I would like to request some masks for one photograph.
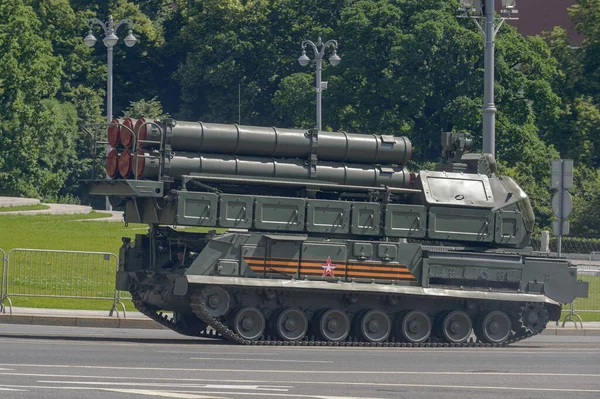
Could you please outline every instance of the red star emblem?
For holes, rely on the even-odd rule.
[[[328,276],[335,277],[334,273],[334,269],[338,266],[336,264],[332,264],[331,261],[330,257],[329,255],[326,263],[321,265],[321,266],[323,269],[323,277]]]

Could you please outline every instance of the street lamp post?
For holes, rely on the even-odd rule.
[[[507,19],[517,19],[512,15],[519,12],[515,7],[516,0],[502,0],[501,17],[495,18],[494,0],[461,0],[459,10],[460,14],[459,17],[466,18],[471,18],[475,24],[484,35],[484,102],[482,110],[483,116],[483,152],[492,154],[495,157],[495,116],[497,111],[494,101],[494,76],[495,62],[494,57],[495,41],[495,37],[503,23]]]
[[[113,75],[113,48],[117,43],[119,39],[116,33],[122,24],[127,24],[129,31],[124,40],[125,44],[129,47],[134,46],[137,40],[132,33],[133,22],[128,18],[123,19],[115,24],[111,14],[107,22],[103,22],[96,18],[92,18],[88,20],[89,33],[83,40],[88,47],[93,47],[97,40],[92,31],[93,26],[96,24],[102,27],[105,36],[103,42],[107,49],[107,63],[108,67],[107,86],[107,123],[111,124],[112,118]],[[112,210],[112,207],[107,196],[106,201],[106,210]],[[106,153],[110,152],[110,146],[107,144]]]
[[[302,55],[297,59],[301,66],[307,66],[310,60],[306,53],[306,47],[308,46],[312,47],[316,61],[316,86],[317,100],[316,109],[317,129],[320,133],[322,127],[321,122],[321,92],[327,88],[327,82],[322,82],[321,79],[322,63],[325,51],[328,46],[333,47],[333,54],[328,58],[332,66],[337,66],[342,59],[337,54],[337,50],[338,44],[336,40],[328,40],[324,44],[319,36],[316,44],[309,40],[304,40],[301,45]]]

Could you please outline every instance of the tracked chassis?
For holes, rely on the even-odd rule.
[[[542,332],[549,320],[548,306],[541,303],[525,303],[509,302],[500,306],[494,303],[493,307],[505,310],[511,321],[511,329],[505,337],[499,337],[498,330],[490,331],[489,323],[485,334],[482,330],[483,327],[476,328],[475,337],[470,334],[465,340],[461,337],[465,334],[460,331],[454,332],[450,329],[444,333],[442,325],[444,316],[448,311],[441,313],[430,335],[423,339],[424,335],[419,328],[410,330],[419,334],[419,339],[407,338],[402,332],[402,312],[396,320],[396,327],[390,330],[390,335],[383,339],[381,333],[376,340],[365,337],[359,326],[349,330],[348,336],[341,340],[326,340],[315,326],[299,339],[290,340],[273,321],[266,323],[266,330],[257,337],[249,340],[245,331],[240,335],[231,327],[231,318],[215,317],[211,315],[210,307],[207,303],[207,298],[210,294],[208,290],[198,287],[190,297],[191,313],[178,314],[173,317],[164,314],[142,300],[137,293],[132,293],[133,303],[140,312],[164,326],[184,335],[206,338],[217,338],[244,345],[324,346],[367,347],[503,347],[534,336]],[[257,298],[271,296],[272,292],[253,288]],[[349,293],[340,293],[340,302],[348,303]],[[475,312],[475,319],[481,323],[481,315],[492,312]],[[268,309],[268,313],[273,314],[282,313]],[[283,292],[274,294],[280,298]],[[462,301],[456,301],[456,309]]]
[[[407,345],[416,346],[445,345],[459,346],[482,345],[503,346],[540,333],[549,321],[560,317],[560,304],[540,291],[562,299],[560,290],[573,272],[566,262],[513,253],[473,251],[469,249],[428,247],[420,244],[402,243],[393,244],[402,255],[394,262],[386,261],[386,270],[397,269],[396,277],[366,279],[355,275],[381,268],[381,263],[350,256],[343,274],[325,275],[328,267],[342,268],[335,257],[327,254],[356,243],[340,240],[308,238],[295,235],[271,235],[243,232],[200,234],[157,227],[150,235],[151,241],[140,235],[134,244],[125,239],[120,258],[123,268],[117,274],[117,287],[130,290],[136,307],[143,313],[169,328],[186,335],[221,338],[241,344],[397,346]],[[274,253],[273,246],[284,244],[287,254],[294,242],[301,248],[299,258],[263,257],[260,269],[247,252],[262,253],[261,248],[271,248],[267,253]],[[180,268],[167,259],[189,238],[194,242],[205,241],[204,246],[190,249],[195,255],[189,266]],[[143,243],[154,242],[159,250],[155,260],[164,266],[153,273],[127,268],[150,251]],[[304,267],[316,263],[301,257],[303,248],[307,257],[316,246],[322,253],[321,274],[302,274]],[[297,269],[295,274],[284,273],[277,267],[284,265],[289,268],[293,262]],[[534,282],[546,277],[549,272],[558,277],[542,284]],[[546,263],[546,272],[537,275],[536,268],[540,261]],[[173,319],[159,313],[159,309],[174,309]],[[365,245],[393,245],[388,242],[360,242]],[[226,269],[236,263],[233,259],[240,259],[241,269]],[[489,265],[483,271],[475,267],[485,260]],[[507,281],[509,275],[520,276],[519,280]],[[218,257],[212,263],[205,256]],[[221,251],[217,256],[213,251],[216,247]],[[580,285],[572,279],[575,290]],[[522,283],[522,276],[526,276],[528,282]]]

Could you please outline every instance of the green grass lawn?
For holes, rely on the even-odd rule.
[[[63,215],[0,215],[0,248],[8,254],[10,250],[16,248],[113,253],[117,256],[124,236],[133,238],[135,234],[146,234],[147,225],[139,224],[129,224],[127,228],[123,222],[84,221],[90,219],[108,217],[106,213],[93,212],[89,214]],[[106,286],[110,284],[114,288],[115,267],[111,263],[110,267],[102,264],[86,269],[89,276],[84,276],[66,269],[58,273],[52,270],[43,270],[39,267],[34,270],[22,270],[21,275],[11,269],[11,280],[15,283],[10,288],[9,293],[21,294],[48,295],[67,292],[86,293],[91,292],[93,296],[106,297],[106,300],[71,299],[44,297],[10,296],[13,306],[24,307],[111,310],[113,291]],[[129,310],[133,309],[131,302],[127,300],[126,305]],[[99,279],[103,283],[96,283]]]
[[[36,205],[15,206],[9,207],[0,207],[0,212],[6,212],[23,211],[44,210],[49,209],[50,207],[46,205],[38,204]]]
[[[63,215],[0,215],[0,248],[7,252],[11,249],[16,248],[48,249],[78,251],[107,252],[117,254],[122,242],[120,237],[132,237],[136,234],[144,234],[147,230],[147,224],[129,224],[128,228],[121,222],[82,221],[80,220],[108,217],[110,214],[93,211],[89,214]]]

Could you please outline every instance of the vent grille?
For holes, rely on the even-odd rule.
[[[494,281],[482,280],[471,280],[450,278],[430,277],[429,280],[429,285],[432,286],[458,287],[467,288],[483,288],[487,289],[489,288],[501,290],[518,291],[520,286],[519,282]]]

